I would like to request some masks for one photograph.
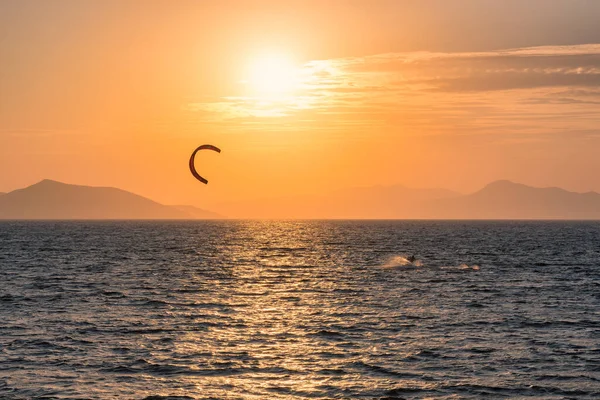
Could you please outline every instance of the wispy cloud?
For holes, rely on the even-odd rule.
[[[401,127],[404,133],[418,135],[454,133],[477,134],[508,132],[526,134],[539,133],[551,124],[551,131],[573,129],[584,130],[600,122],[597,104],[600,99],[600,44],[572,46],[551,46],[502,50],[490,52],[448,53],[423,52],[395,53],[312,61],[305,64],[298,71],[298,84],[294,91],[278,97],[266,98],[260,96],[232,94],[226,97],[188,104],[188,110],[201,114],[206,122],[221,123],[233,129],[246,129],[250,126],[259,129],[347,129],[353,127],[388,126],[390,130]]]

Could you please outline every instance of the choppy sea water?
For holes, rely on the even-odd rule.
[[[600,399],[600,222],[261,221],[182,222],[0,222],[0,399],[164,399],[484,399],[507,398],[546,399]],[[406,258],[413,253],[418,259],[411,263]]]

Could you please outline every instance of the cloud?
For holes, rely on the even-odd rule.
[[[600,105],[600,101],[586,100],[579,99],[566,97],[559,97],[548,95],[549,96],[538,98],[532,98],[525,101],[525,103],[536,104],[583,104]]]
[[[576,88],[578,89],[569,89],[551,93],[552,95],[559,96],[571,97],[588,98],[596,98],[600,101],[600,89],[595,90],[591,89],[582,89]]]
[[[549,46],[481,52],[436,53],[431,52],[390,53],[365,56],[312,61],[303,65],[299,73],[299,85],[294,92],[275,98],[234,94],[215,100],[194,103],[191,108],[205,116],[207,121],[218,121],[234,130],[260,127],[260,120],[265,121],[262,129],[363,129],[387,127],[390,132],[402,131],[404,135],[497,135],[501,134],[522,135],[539,134],[549,129],[553,131],[588,131],[591,126],[600,124],[600,116],[594,109],[600,101],[600,43],[574,46]]]
[[[358,79],[365,75],[377,76],[381,79],[395,79],[396,85],[423,84],[432,89],[454,91],[458,90],[477,91],[524,89],[539,87],[578,86],[600,86],[600,45],[582,45],[580,46],[561,46],[505,50],[493,52],[467,53],[436,53],[426,52],[387,54],[356,58],[341,59],[334,62],[337,67],[347,72],[348,76]]]
[[[524,70],[522,71],[490,71],[475,73],[468,76],[457,78],[440,78],[427,81],[433,87],[437,90],[446,91],[484,91],[526,89],[549,87],[600,87],[600,71],[586,72],[579,73],[568,71],[552,71],[548,70],[532,71]]]

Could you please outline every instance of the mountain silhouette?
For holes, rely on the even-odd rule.
[[[600,219],[600,194],[595,192],[577,193],[554,187],[538,188],[505,180],[490,183],[480,190],[465,196],[445,189],[414,189],[399,185],[350,188],[312,196],[292,196],[241,202],[222,203],[219,209],[235,218],[378,219]],[[221,214],[186,205],[167,206],[138,195],[116,188],[73,185],[50,180],[44,180],[31,186],[0,195],[0,219],[200,219],[223,218]]]
[[[203,216],[200,209],[193,214],[177,208],[160,204],[144,197],[117,188],[105,187],[95,187],[67,184],[47,179],[28,187],[10,192],[0,196],[0,219],[181,219],[214,218],[216,214],[208,212]]]
[[[600,219],[600,194],[594,192],[577,193],[558,188],[537,188],[505,180],[499,180],[491,183],[475,193],[463,195],[444,189],[412,189],[399,185],[387,187],[381,186],[340,190],[318,196],[302,196],[255,200],[247,202],[222,204],[220,208],[236,218],[327,218],[384,219]]]
[[[579,193],[571,192],[557,187],[537,188],[505,180],[499,180],[489,184],[477,192],[464,196],[437,202],[428,210],[434,218],[503,219],[600,219],[600,194],[595,192]]]
[[[193,218],[198,219],[223,219],[224,217],[223,215],[210,211],[193,206],[187,205],[174,205],[170,207],[183,212],[189,215]]]

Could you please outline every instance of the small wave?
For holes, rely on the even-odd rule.
[[[442,269],[451,270],[460,270],[465,271],[469,270],[474,271],[478,271],[480,270],[480,266],[475,264],[471,265],[465,264],[467,263],[463,263],[456,266],[445,266],[441,267]]]
[[[28,297],[15,295],[8,294],[0,296],[0,302],[13,303],[15,303],[27,301],[32,301],[32,299]]]
[[[24,348],[42,348],[47,349],[56,348],[59,346],[46,340],[40,339],[16,339],[9,343],[7,347]]]
[[[121,334],[131,334],[138,335],[168,333],[175,332],[176,330],[172,328],[156,328],[148,327],[146,328],[140,328],[122,329],[115,332],[117,332]]]
[[[106,373],[129,374],[134,374],[138,372],[139,372],[139,370],[128,366],[124,366],[118,365],[120,366],[117,366],[105,368],[100,369],[101,372]]]
[[[347,373],[343,368],[324,368],[317,371],[315,372],[320,375],[331,376],[338,376],[343,375]]]
[[[164,364],[157,364],[149,362],[143,359],[138,359],[131,365],[119,365],[109,366],[101,369],[101,371],[107,373],[130,374],[150,373],[156,376],[184,375],[192,372],[191,368],[166,363]]]
[[[340,332],[333,331],[327,330],[320,330],[312,334],[315,336],[322,337],[333,339],[335,338],[335,339],[344,337],[344,334]]]
[[[424,389],[416,387],[399,387],[386,391],[385,394],[387,396],[382,399],[402,399],[402,397],[396,397],[400,395],[413,394],[414,394],[425,391],[424,390]]]
[[[171,304],[167,302],[162,300],[152,299],[146,299],[148,300],[139,301],[138,304],[140,306],[145,306],[159,308],[164,308],[169,307],[172,305]]]
[[[444,386],[443,389],[455,390],[473,395],[488,396],[497,396],[499,395],[507,397],[522,396],[533,396],[541,394],[548,398],[551,396],[564,396],[570,398],[578,398],[596,395],[598,393],[580,389],[565,389],[558,387],[531,385],[517,387],[492,386],[473,384],[460,384]]]
[[[487,354],[492,353],[496,351],[497,350],[493,348],[483,347],[474,347],[467,349],[467,350],[473,353],[480,354]]]
[[[395,371],[385,367],[373,364],[366,363],[361,361],[350,364],[350,366],[373,373],[381,375],[394,376],[392,377],[407,379],[417,378],[422,377],[418,374],[409,372],[405,372]]]
[[[466,307],[471,308],[484,308],[487,306],[483,304],[475,301],[471,301],[471,302],[466,304]]]
[[[103,291],[100,291],[100,294],[107,297],[120,298],[128,297],[123,293],[118,291],[101,290]]]

